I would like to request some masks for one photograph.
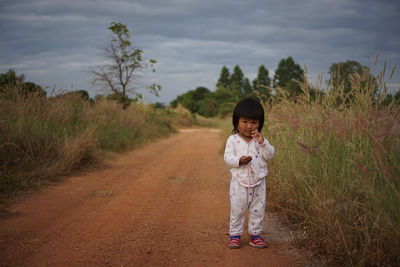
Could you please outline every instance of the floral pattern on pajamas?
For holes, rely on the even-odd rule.
[[[247,210],[249,210],[248,228],[248,232],[253,235],[258,235],[262,232],[263,228],[263,224],[265,212],[266,199],[265,180],[264,178],[261,183],[254,187],[247,187],[243,186],[234,178],[232,178],[230,186],[230,199],[231,207],[230,222],[230,226],[229,235],[242,235],[243,233],[245,215]]]
[[[254,138],[248,143],[237,134],[236,134],[229,137],[226,143],[224,158],[225,162],[231,167],[231,176],[236,178],[241,185],[248,187],[252,187],[257,185],[267,176],[268,172],[266,161],[274,156],[275,151],[274,147],[270,144],[266,138],[264,138],[264,142],[261,146]],[[249,164],[245,165],[239,166],[239,161],[242,156],[252,156],[252,159]]]
[[[243,234],[244,221],[247,209],[249,211],[248,232],[253,235],[259,235],[262,231],[265,212],[266,200],[266,195],[265,178],[268,173],[266,161],[274,156],[275,150],[265,137],[262,146],[254,139],[248,143],[237,134],[230,136],[227,141],[225,149],[224,158],[225,162],[231,167],[231,171],[232,177],[230,187],[230,200],[231,204],[230,227],[229,235],[239,235]],[[252,159],[249,164],[239,166],[239,159],[243,156],[251,156]]]

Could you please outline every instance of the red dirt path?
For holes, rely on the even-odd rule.
[[[0,266],[157,266],[162,265],[181,266],[297,266],[301,264],[299,260],[285,252],[289,245],[280,236],[268,213],[266,217],[265,236],[271,245],[266,249],[256,249],[248,245],[248,237],[245,235],[242,241],[242,248],[233,251],[227,248],[227,235],[229,223],[229,171],[218,151],[224,145],[217,130],[199,129],[191,131],[183,131],[167,139],[157,141],[137,149],[125,155],[116,161],[98,170],[71,177],[57,185],[48,187],[37,193],[18,201],[9,207],[9,217],[0,219]]]

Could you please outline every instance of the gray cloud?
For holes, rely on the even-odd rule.
[[[255,77],[259,65],[263,64],[273,73],[280,59],[292,56],[300,65],[307,64],[311,78],[315,79],[319,73],[326,73],[332,63],[351,59],[356,60],[377,72],[382,66],[383,59],[387,58],[390,67],[400,62],[400,50],[399,3],[395,1],[327,0],[288,1],[236,0],[166,0],[128,1],[76,0],[66,1],[42,0],[3,1],[0,5],[0,73],[14,67],[18,73],[24,73],[28,79],[44,86],[70,87],[87,89],[93,94],[97,93],[90,83],[91,77],[87,71],[102,62],[99,47],[111,37],[107,28],[111,21],[122,21],[131,30],[135,46],[145,49],[145,57],[157,59],[156,74],[144,73],[141,83],[158,81],[163,87],[160,98],[146,95],[146,100],[168,102],[180,94],[199,85],[214,89],[221,67],[225,65],[232,69],[237,63],[251,80]],[[391,84],[395,90],[400,82],[398,70]],[[372,65],[377,49],[382,57],[377,66]]]

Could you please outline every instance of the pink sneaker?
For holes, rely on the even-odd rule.
[[[240,248],[240,236],[230,236],[228,240],[228,248],[233,249]]]
[[[265,248],[269,245],[258,235],[252,235],[249,244],[256,248]]]

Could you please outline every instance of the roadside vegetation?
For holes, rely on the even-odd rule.
[[[38,188],[44,183],[70,173],[75,170],[103,159],[110,152],[120,152],[127,151],[156,138],[164,137],[176,132],[177,128],[199,125],[198,118],[183,109],[174,110],[167,108],[158,108],[154,105],[133,102],[123,110],[117,101],[109,100],[103,97],[99,97],[94,101],[83,98],[81,93],[68,93],[48,98],[39,91],[27,92],[18,84],[1,86],[0,97],[0,190],[0,195],[8,195],[19,191]],[[210,122],[202,120],[201,123],[209,126]]]
[[[161,104],[143,104],[138,101],[142,96],[138,89],[145,89],[156,95],[161,89],[160,85],[139,86],[138,79],[140,71],[149,67],[155,72],[154,65],[156,61],[143,59],[143,50],[134,46],[128,28],[124,24],[112,21],[108,28],[112,33],[111,39],[103,47],[104,64],[91,72],[95,77],[92,83],[102,85],[107,96],[97,95],[94,99],[90,99],[88,92],[84,90],[61,92],[55,96],[47,97],[47,91],[40,86],[30,82],[26,82],[23,74],[18,76],[13,69],[0,75],[0,196],[9,195],[21,191],[38,188],[43,184],[94,162],[104,159],[108,152],[123,152],[160,137],[164,137],[176,131],[177,128],[198,125],[197,117],[179,106],[173,110]],[[210,120],[202,119],[202,125],[210,125]]]
[[[276,156],[270,165],[270,175],[268,179],[270,207],[283,213],[294,228],[295,240],[296,245],[308,247],[317,256],[324,256],[328,265],[365,266],[396,266],[400,260],[400,106],[393,100],[388,103],[385,94],[384,71],[374,78],[367,72],[361,75],[355,74],[350,76],[349,91],[344,87],[346,83],[329,84],[325,93],[317,95],[313,100],[310,96],[310,90],[318,91],[320,86],[307,83],[306,75],[299,84],[303,93],[294,99],[282,95],[278,98],[265,103],[267,114],[265,134],[276,148]]]
[[[331,78],[324,84],[322,77],[314,84],[308,82],[306,68],[300,79],[290,82],[291,90],[283,84],[273,83],[274,87],[264,86],[269,91],[276,91],[271,97],[255,93],[264,105],[266,116],[263,133],[276,148],[275,158],[269,162],[269,175],[267,179],[269,210],[279,212],[288,222],[292,230],[295,245],[313,252],[313,257],[321,257],[327,266],[396,266],[400,260],[400,91],[393,96],[387,93],[387,82],[391,80],[396,70],[396,66],[390,71],[384,70],[374,77],[369,69],[352,60],[342,63],[334,63],[330,69]],[[224,142],[233,129],[230,123],[224,126],[223,136]]]

